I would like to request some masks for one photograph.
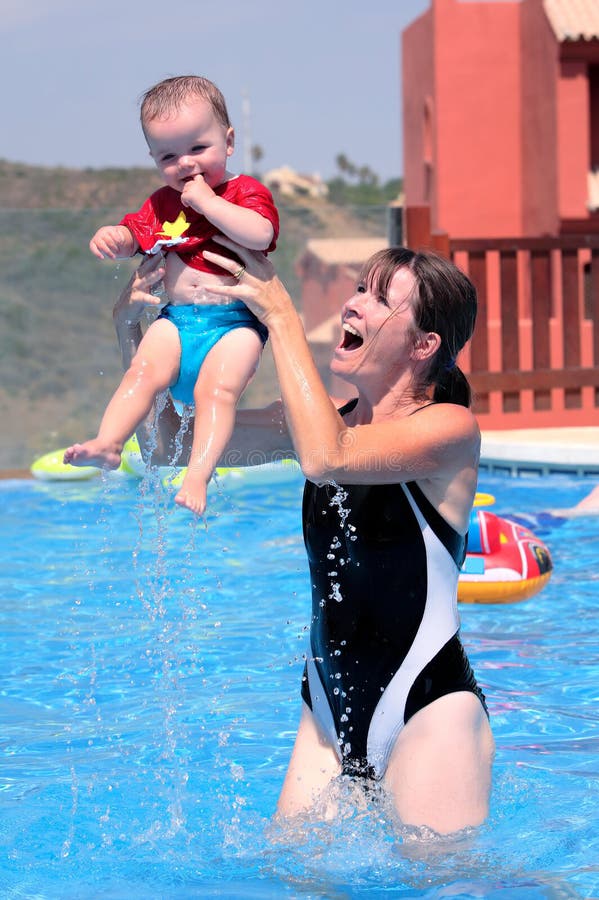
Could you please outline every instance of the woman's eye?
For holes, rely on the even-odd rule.
[[[361,293],[366,293],[366,286],[363,284],[358,284],[356,288],[356,293],[362,294]]]

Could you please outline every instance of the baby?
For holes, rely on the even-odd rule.
[[[203,258],[203,249],[227,252],[211,238],[221,233],[247,248],[269,252],[275,249],[280,223],[271,193],[253,177],[230,174],[226,164],[234,149],[234,135],[223,95],[211,81],[197,76],[182,76],[163,80],[145,93],[141,105],[141,124],[151,154],[166,184],[148,199],[137,213],[127,214],[118,225],[101,226],[89,244],[98,259],[132,257],[136,252],[165,254],[165,307],[147,330],[132,363],[104,413],[96,438],[67,448],[63,461],[75,465],[94,465],[111,469],[119,467],[123,445],[149,413],[157,394],[169,388],[174,399],[195,406],[193,438],[188,468],[175,501],[198,514],[205,512],[207,485],[233,430],[236,404],[257,368],[268,331],[241,301],[232,301],[210,292],[211,285],[233,285],[243,270],[243,266],[231,277]]]

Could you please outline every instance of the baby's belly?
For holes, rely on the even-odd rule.
[[[174,252],[166,255],[166,272],[164,280],[164,287],[170,303],[174,305],[205,304],[224,304],[234,299],[216,294],[210,290],[216,285],[235,285],[234,279],[229,276],[221,276],[197,270],[188,266]]]

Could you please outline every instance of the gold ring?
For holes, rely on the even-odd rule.
[[[240,279],[243,274],[246,270],[246,269],[245,265],[242,265],[236,273],[233,273],[233,277],[238,280]]]

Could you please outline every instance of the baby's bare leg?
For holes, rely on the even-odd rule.
[[[261,356],[262,342],[257,332],[250,328],[241,327],[226,333],[208,353],[202,365],[194,390],[195,416],[193,440],[187,471],[180,489],[175,498],[177,503],[201,515],[205,510],[207,485],[217,464],[231,437],[234,425],[236,406],[240,397],[256,370]]]
[[[106,409],[96,438],[70,447],[65,451],[64,462],[80,466],[91,465],[112,469],[119,467],[123,445],[149,413],[157,393],[168,388],[176,380],[180,362],[180,341],[175,325],[164,319],[158,319],[149,327],[129,367]]]

